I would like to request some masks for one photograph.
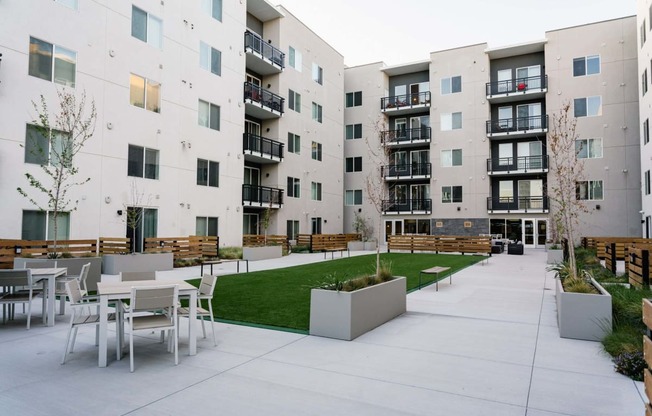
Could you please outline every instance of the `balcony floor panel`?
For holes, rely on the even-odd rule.
[[[517,91],[508,93],[500,94],[488,95],[487,100],[492,104],[497,104],[509,102],[516,102],[534,99],[544,98],[547,92],[547,88],[543,88],[539,89],[535,89],[526,91]]]
[[[279,118],[283,115],[281,112],[265,105],[259,102],[254,101],[250,99],[245,99],[245,114],[264,120]]]
[[[247,161],[262,164],[276,164],[282,162],[283,159],[272,155],[253,151],[248,150],[244,150],[245,161]]]
[[[547,209],[530,209],[504,210],[496,209],[494,210],[488,210],[488,214],[542,214],[547,213],[550,211]]]
[[[499,171],[492,171],[488,172],[488,176],[501,176],[524,175],[530,175],[543,174],[548,173],[548,169],[531,169],[527,170],[521,170]]]
[[[504,140],[516,138],[521,138],[540,135],[545,134],[549,131],[547,128],[543,129],[519,130],[509,132],[505,132],[487,133],[487,137],[493,140]]]
[[[242,202],[242,203],[244,207],[252,208],[267,209],[267,208],[278,209],[282,208],[282,204],[268,203],[253,201],[246,201],[246,200]]]
[[[429,112],[430,104],[418,104],[411,106],[406,106],[390,108],[386,108],[381,111],[384,113],[393,116],[406,115],[411,114],[424,113]]]
[[[281,67],[275,64],[269,59],[264,57],[259,53],[255,52],[250,49],[246,49],[246,67],[263,76],[277,74],[282,72],[283,70]]]

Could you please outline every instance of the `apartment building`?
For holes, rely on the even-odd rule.
[[[640,174],[642,206],[640,215],[643,237],[648,238],[652,237],[652,200],[650,172],[652,168],[652,148],[649,144],[650,140],[650,119],[652,119],[652,95],[649,91],[652,85],[652,1],[646,0],[637,0],[638,55],[638,86],[640,139]]]
[[[139,251],[146,236],[219,235],[222,245],[241,245],[243,233],[262,233],[262,213],[269,208],[267,233],[324,231],[333,233],[342,229],[342,132],[343,57],[288,12],[263,0],[232,2],[212,0],[154,2],[147,0],[100,2],[80,0],[41,0],[37,2],[1,1],[0,15],[7,17],[0,28],[0,115],[0,198],[3,202],[0,238],[51,239],[53,225],[48,212],[39,210],[15,190],[21,185],[43,206],[48,206],[44,195],[30,189],[22,173],[29,172],[44,180],[40,165],[50,163],[48,155],[36,157],[35,151],[44,138],[34,139],[33,121],[36,115],[31,102],[43,95],[52,109],[56,107],[58,89],[86,95],[95,102],[98,114],[95,133],[76,158],[80,178],[91,177],[90,182],[70,190],[70,199],[79,201],[77,209],[59,217],[59,238],[132,237],[127,225],[128,212],[140,213],[135,242]]]

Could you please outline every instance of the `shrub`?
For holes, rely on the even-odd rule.
[[[296,245],[291,247],[291,252],[294,253],[308,253],[309,251],[309,246],[307,245]]]
[[[230,247],[223,247],[219,249],[219,257],[223,259],[242,259],[242,247],[228,246]]]
[[[647,366],[642,351],[636,351],[634,352],[628,352],[622,353],[614,357],[613,361],[615,365],[615,371],[631,378],[636,381],[643,381],[643,371]]]
[[[61,253],[61,258],[72,258],[75,256],[71,255],[73,254],[67,251],[65,251]]]

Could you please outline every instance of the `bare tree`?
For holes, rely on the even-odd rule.
[[[61,213],[75,211],[78,205],[78,201],[69,199],[68,192],[72,187],[85,184],[90,181],[90,177],[79,180],[75,178],[79,171],[74,162],[75,157],[83,147],[86,141],[93,136],[97,117],[95,102],[91,99],[90,108],[87,113],[85,92],[77,99],[74,93],[63,89],[57,90],[58,106],[54,113],[50,113],[45,97],[41,94],[39,102],[31,102],[38,116],[33,120],[34,134],[30,135],[25,139],[31,141],[30,146],[34,155],[43,162],[40,166],[48,178],[47,182],[43,182],[31,173],[25,173],[29,186],[38,192],[45,195],[46,204],[42,203],[43,198],[30,196],[25,189],[18,187],[17,191],[42,211],[49,212],[53,227],[53,248],[52,257],[58,257],[57,239],[58,235],[58,218]]]
[[[140,191],[139,191],[136,180],[132,180],[130,187],[129,203],[123,204],[125,213],[124,220],[128,230],[131,230],[131,249],[132,253],[135,253],[136,247],[136,230],[142,221],[144,213],[143,204],[149,205],[149,197],[145,203],[145,193]]]
[[[548,195],[551,201],[551,217],[553,221],[553,231],[557,236],[568,240],[569,264],[573,278],[577,278],[577,270],[574,246],[576,229],[579,223],[580,214],[588,212],[586,206],[579,196],[579,186],[584,178],[584,165],[583,160],[577,157],[582,148],[577,145],[576,119],[570,115],[571,107],[570,102],[564,102],[559,112],[553,115],[552,129],[548,136],[547,148],[550,159],[550,170],[553,174],[549,186]]]

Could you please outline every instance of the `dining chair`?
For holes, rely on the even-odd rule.
[[[172,344],[172,348],[175,356],[175,365],[178,365],[178,320],[177,316],[178,300],[178,285],[160,285],[156,286],[131,287],[130,305],[124,306],[128,314],[129,332],[130,356],[130,371],[134,373],[134,333],[142,331],[167,331]],[[151,312],[147,315],[135,315],[140,312]]]
[[[152,280],[156,280],[156,271],[139,272],[135,272],[125,271],[120,273],[120,281],[129,281]]]
[[[0,302],[3,306],[10,305],[9,312],[3,307],[3,323],[6,322],[7,314],[13,318],[14,311],[12,307],[17,303],[27,304],[27,329],[30,330],[31,316],[31,304],[32,300],[35,296],[35,291],[33,287],[33,281],[30,269],[5,269],[0,271],[0,287],[4,287],[8,290],[0,298]],[[21,290],[14,290],[19,287]]]
[[[73,352],[75,342],[79,326],[90,325],[96,326],[96,334],[95,345],[99,345],[99,329],[100,319],[98,298],[95,296],[88,297],[83,295],[83,290],[80,285],[80,283],[76,278],[65,283],[66,290],[68,299],[70,299],[71,317],[68,334],[61,364],[64,365],[68,354]],[[120,337],[116,334],[116,358],[119,359],[120,353]],[[108,315],[108,322],[116,322],[116,314],[112,313]],[[94,305],[96,309],[96,313],[92,313],[91,309]],[[117,333],[120,328],[116,328]]]
[[[213,296],[218,276],[214,275],[205,274],[200,282],[199,291],[197,298],[197,304],[196,313],[198,318],[202,318],[201,322],[204,340],[206,337],[204,318],[208,317],[210,319],[214,345],[217,345],[216,341],[212,303]],[[178,311],[178,317],[187,317],[190,313],[190,307],[180,307]],[[208,305],[208,310],[202,307],[202,300],[206,300]],[[195,323],[189,322],[189,326]]]

